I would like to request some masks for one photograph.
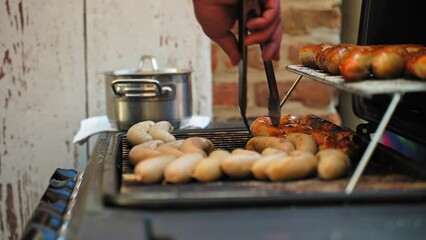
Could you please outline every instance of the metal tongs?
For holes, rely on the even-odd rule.
[[[249,34],[246,25],[247,21],[249,18],[261,16],[263,9],[263,0],[239,0],[238,26],[238,39],[241,58],[239,65],[239,107],[242,118],[248,130],[250,131],[250,127],[248,123],[246,115],[247,99],[247,47],[244,43],[245,41],[245,37]],[[264,65],[269,88],[268,107],[268,114],[273,125],[278,127],[281,115],[281,111],[279,95],[275,76],[272,61],[264,61]],[[261,50],[264,44],[260,44]]]

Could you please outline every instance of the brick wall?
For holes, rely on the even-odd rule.
[[[335,44],[340,42],[341,22],[342,18],[340,8],[341,0],[281,0],[283,23],[283,39],[281,47],[281,60],[273,63],[281,97],[282,98],[298,76],[285,70],[285,66],[292,64],[298,64],[298,52],[301,47],[310,44],[326,42]],[[238,66],[232,66],[226,55],[214,42],[212,48],[213,94],[213,118],[217,121],[221,121],[241,119],[238,107]],[[340,118],[334,107],[336,103],[336,93],[335,89],[309,79],[303,78],[281,110],[283,114],[289,114],[303,115],[312,113],[332,121],[340,125]],[[258,46],[250,46],[248,50],[248,89],[247,116],[250,120],[267,113],[267,107],[268,87],[259,48]]]

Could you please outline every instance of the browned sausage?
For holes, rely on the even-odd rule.
[[[389,79],[394,78],[401,77],[404,69],[405,63],[405,55],[407,52],[404,47],[394,45],[392,46],[386,46],[377,50],[373,52],[372,57],[372,72],[374,76],[379,79]]]
[[[426,79],[425,74],[426,76],[425,69],[425,62],[426,50],[422,50],[420,51],[414,52],[410,52],[410,53],[406,55],[405,74],[406,78],[419,78],[424,80]]]
[[[328,72],[333,75],[339,75],[340,73],[340,65],[343,60],[350,52],[350,48],[345,45],[338,45],[334,47],[333,47],[326,53],[327,55],[324,61],[325,61],[325,67]]]
[[[423,45],[419,44],[401,44],[400,46],[405,48],[408,52],[416,52],[421,50],[425,48]]]
[[[370,76],[370,72],[372,57],[372,51],[368,49],[360,49],[356,50],[352,50],[346,58],[342,62],[340,66],[340,70],[341,74],[345,80],[349,82],[354,81],[365,79]]]
[[[302,65],[313,68],[317,68],[317,66],[315,60],[315,51],[318,46],[319,45],[310,45],[304,47],[299,50],[299,59]]]
[[[315,57],[316,65],[322,70],[327,71],[326,65],[326,61],[328,53],[332,50],[333,46],[334,45],[324,44],[319,46],[318,45],[316,52],[316,59]]]

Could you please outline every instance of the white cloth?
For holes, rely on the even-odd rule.
[[[108,120],[107,116],[94,116],[96,117],[92,117],[85,119],[83,119],[80,124],[80,127],[76,135],[74,136],[73,143],[77,143],[82,144],[91,136],[98,133],[103,132],[114,131],[118,131],[118,129]]]
[[[91,136],[103,132],[118,131],[117,127],[109,121],[107,116],[96,116],[81,120],[80,127],[73,140],[73,143],[83,144]],[[211,119],[209,116],[200,116],[196,115],[191,117],[180,122],[179,129],[202,129],[206,128],[209,124]]]

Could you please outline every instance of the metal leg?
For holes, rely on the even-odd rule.
[[[287,100],[294,89],[298,83],[299,83],[303,76],[301,74],[298,78],[293,84],[286,94],[283,99],[280,103],[280,107],[282,107]]]
[[[402,97],[402,93],[395,93],[381,121],[376,130],[372,139],[368,145],[357,167],[346,188],[345,191],[346,194],[351,194],[355,187],[373,153],[376,147],[386,128],[386,127],[390,120],[398,104]]]

